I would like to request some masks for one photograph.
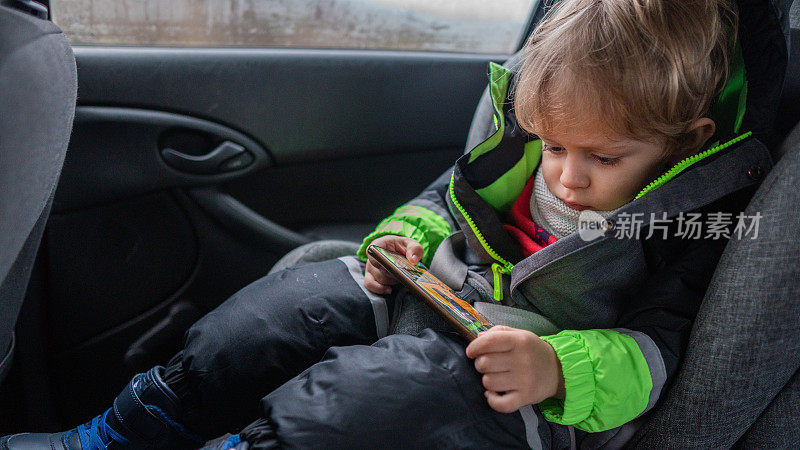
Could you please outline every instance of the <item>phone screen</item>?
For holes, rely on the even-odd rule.
[[[371,246],[382,255],[402,274],[406,279],[420,288],[428,298],[431,305],[442,314],[446,314],[459,323],[475,337],[480,331],[486,331],[494,325],[467,302],[457,296],[450,287],[434,276],[421,264],[414,265],[403,255],[375,246]],[[394,273],[390,266],[386,269]],[[376,258],[380,263],[382,258]]]

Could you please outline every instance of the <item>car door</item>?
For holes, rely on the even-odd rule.
[[[205,1],[55,0],[49,2],[51,17],[72,39],[78,70],[78,103],[70,146],[23,311],[18,322],[18,360],[0,398],[11,407],[0,413],[0,424],[10,429],[56,429],[78,423],[105,407],[132,373],[165,361],[180,348],[181,337],[192,322],[262,275],[288,250],[315,239],[359,240],[381,219],[446,170],[462,152],[472,114],[486,83],[488,61],[502,62],[520,47],[535,17],[541,14],[538,0],[424,2],[417,0],[209,0]]]

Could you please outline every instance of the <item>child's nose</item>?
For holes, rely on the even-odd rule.
[[[565,188],[574,189],[587,188],[589,185],[589,178],[585,171],[584,171],[580,162],[568,156],[565,160],[562,169],[560,181]]]

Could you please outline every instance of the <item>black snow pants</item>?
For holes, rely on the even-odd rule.
[[[364,264],[353,256],[300,266],[271,274],[247,286],[195,324],[187,333],[184,350],[173,359],[172,365],[179,368],[177,390],[188,411],[188,425],[209,438],[239,429],[259,417],[269,421],[282,448],[560,448],[571,444],[568,428],[545,421],[534,404],[509,415],[492,410],[485,400],[481,377],[465,354],[466,342],[454,332],[425,330],[416,336],[395,334],[387,336],[393,297],[375,295],[363,288]]]

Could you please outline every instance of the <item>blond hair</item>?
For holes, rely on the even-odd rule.
[[[515,114],[520,125],[527,130],[548,129],[557,123],[588,117],[598,119],[608,130],[633,138],[664,139],[666,152],[675,151],[683,145],[689,125],[697,119],[707,114],[714,100],[724,87],[736,36],[736,12],[723,0],[563,0],[548,12],[526,43],[522,65],[514,89]]]

